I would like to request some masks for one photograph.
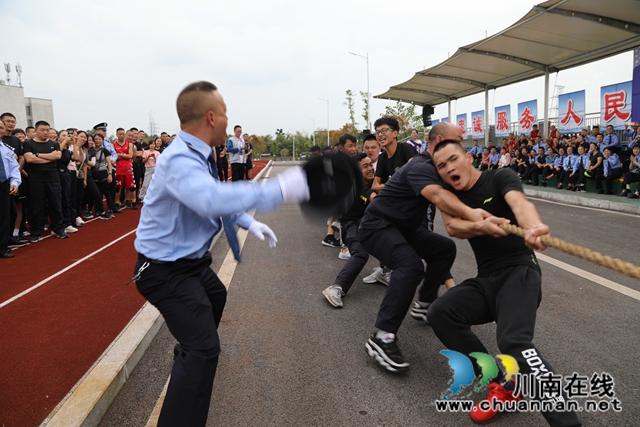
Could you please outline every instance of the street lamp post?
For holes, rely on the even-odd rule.
[[[369,129],[371,129],[370,120],[370,99],[369,78],[369,64],[368,51],[366,55],[367,56],[365,56],[351,52],[348,52],[349,54],[360,57],[366,60],[367,68],[367,114],[369,119],[369,123],[367,123]]]
[[[326,102],[327,104],[327,146],[331,146],[330,142],[329,129],[330,131],[329,122],[329,99],[319,98],[318,98],[319,99]]]
[[[313,144],[316,145],[315,132],[315,119],[313,118],[308,118],[308,117],[306,118],[312,121],[312,126],[313,126],[312,130],[312,134]]]

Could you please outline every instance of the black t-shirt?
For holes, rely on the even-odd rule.
[[[598,171],[602,173],[604,169],[604,163],[603,165],[604,159],[603,155],[599,150],[596,154],[590,155],[590,166],[594,166],[598,163],[598,158],[602,158],[602,160],[599,167],[593,171],[596,172]]]
[[[23,155],[23,151],[21,143],[19,139],[15,136],[2,136],[2,142],[13,151],[16,156],[21,156]]]
[[[379,155],[376,169],[375,176],[380,177],[382,183],[386,183],[392,175],[408,162],[412,158],[418,154],[412,144],[408,143],[398,143],[394,155],[389,159],[388,154],[385,150]]]
[[[138,168],[141,169],[143,168],[143,164],[142,159],[141,157],[135,157],[133,161],[133,166]],[[142,153],[143,149],[143,144],[137,141],[133,143],[138,153]]]
[[[445,188],[453,192],[463,203],[472,208],[481,208],[495,216],[509,219],[513,225],[517,225],[516,217],[503,197],[510,191],[516,191],[523,192],[521,181],[513,170],[506,168],[496,170],[484,171],[474,186],[468,191],[457,191],[445,184]],[[484,235],[468,239],[474,252],[478,267],[478,277],[482,277],[493,271],[516,265],[526,265],[539,269],[533,250],[526,246],[523,238],[509,233],[508,236],[497,238]]]
[[[56,161],[52,161],[44,164],[38,164],[30,163],[28,170],[29,176],[28,178],[30,182],[59,182]],[[33,140],[25,140],[23,147],[23,153],[42,154],[51,153],[55,151],[60,151],[60,147],[59,143],[51,140],[43,143],[37,142]]]
[[[216,151],[217,159],[220,160],[223,158],[226,158],[226,153],[223,155],[224,150],[226,146],[224,145],[220,145],[216,146]]]
[[[349,222],[358,221],[363,217],[365,211],[371,200],[371,196],[373,193],[370,186],[364,185],[363,190],[360,195],[354,202],[350,208],[345,214],[341,216],[340,221],[341,223],[345,223]]]
[[[365,213],[360,226],[365,229],[375,229],[384,228],[389,222],[405,232],[414,232],[422,222],[431,202],[421,195],[422,189],[429,185],[442,185],[431,157],[428,153],[423,153],[416,156],[389,179],[381,191],[371,202]]]

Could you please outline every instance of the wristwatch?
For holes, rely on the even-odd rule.
[[[36,157],[39,157],[39,153],[37,151],[35,154]]]

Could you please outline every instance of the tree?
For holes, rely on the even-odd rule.
[[[364,106],[362,116],[365,122],[365,127],[369,127],[369,115],[370,117],[369,108],[369,94],[368,92],[360,91],[360,94],[363,100],[364,104]]]
[[[250,136],[250,141],[253,147],[253,156],[257,158],[263,153],[266,152],[267,147],[264,138],[256,135],[255,134]]]
[[[346,92],[346,102],[343,104],[348,106],[349,112],[349,116],[352,129],[354,130],[357,128],[357,124],[355,120],[354,100],[354,96],[355,94],[349,88]],[[355,132],[354,135],[356,134]]]
[[[400,128],[398,132],[402,135],[406,133],[411,129],[414,128],[418,129],[422,127],[422,116],[415,112],[415,105],[411,104],[407,106],[399,101],[393,106],[385,106],[385,113],[380,116],[393,116],[398,120]]]

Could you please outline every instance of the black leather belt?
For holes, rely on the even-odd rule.
[[[138,260],[145,262],[147,262],[150,264],[155,264],[159,265],[170,264],[171,262],[157,260],[151,259],[139,253],[138,256]]]

